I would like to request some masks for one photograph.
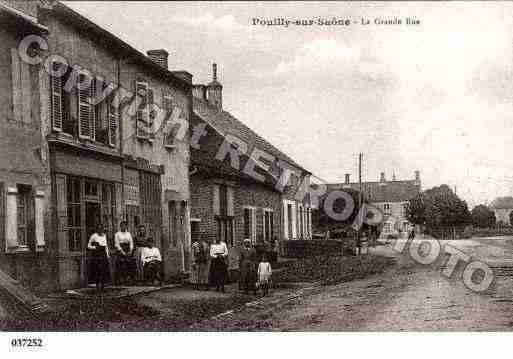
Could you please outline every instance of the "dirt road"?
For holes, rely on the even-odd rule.
[[[442,246],[451,245],[478,259],[489,263],[493,268],[496,278],[495,283],[486,294],[478,294],[469,290],[458,277],[448,278],[442,275],[440,265],[423,265],[416,263],[407,255],[394,252],[390,246],[377,247],[374,251],[385,255],[398,256],[398,263],[393,268],[382,274],[359,280],[326,287],[318,293],[306,296],[293,303],[289,303],[269,312],[241,312],[227,320],[223,329],[245,329],[241,323],[253,323],[261,320],[259,328],[275,330],[353,330],[364,331],[385,330],[392,331],[415,330],[508,330],[513,327],[513,312],[511,308],[513,301],[513,240],[506,238],[499,239],[478,239],[442,242]]]

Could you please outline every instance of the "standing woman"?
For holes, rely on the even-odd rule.
[[[225,290],[225,283],[227,279],[228,272],[227,271],[227,262],[228,250],[226,244],[217,237],[216,243],[211,246],[210,251],[211,262],[210,269],[210,280],[211,284],[215,286],[217,291],[221,290],[224,294]]]
[[[110,255],[108,249],[107,238],[103,224],[99,223],[96,232],[91,235],[87,248],[92,251],[92,273],[98,291],[103,291],[106,279],[108,278],[110,272],[109,267],[109,259]]]
[[[239,285],[239,289],[247,293],[252,290],[256,295],[256,284],[257,280],[256,265],[256,253],[255,249],[251,247],[251,243],[250,239],[244,239],[243,246],[241,249],[239,257],[239,268],[240,274]]]
[[[142,253],[143,249],[147,246],[147,239],[146,230],[144,225],[139,225],[137,231],[135,239],[135,249],[133,253],[136,270],[136,277],[139,282],[144,280],[143,275],[143,266]]]

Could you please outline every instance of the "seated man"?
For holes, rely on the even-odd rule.
[[[162,258],[160,252],[158,248],[154,246],[153,240],[151,237],[147,239],[147,246],[141,250],[141,261],[143,265],[143,275],[146,282],[150,281],[152,285],[156,278],[161,286],[163,278],[162,269]]]

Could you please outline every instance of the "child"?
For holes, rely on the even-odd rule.
[[[258,269],[258,273],[259,287],[262,288],[263,297],[267,295],[269,291],[270,281],[272,273],[271,264],[268,262],[266,254],[263,254],[262,257],[261,261],[259,264]]]

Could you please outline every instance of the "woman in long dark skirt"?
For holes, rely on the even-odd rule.
[[[106,281],[110,274],[109,258],[110,256],[108,248],[107,238],[103,224],[99,224],[95,233],[91,235],[87,248],[91,251],[91,256],[92,274],[98,291],[103,291]]]
[[[216,243],[211,246],[210,251],[210,257],[212,258],[210,268],[210,281],[211,285],[215,286],[217,291],[221,290],[224,294],[225,290],[225,284],[228,276],[227,265],[228,250],[226,244],[218,238],[216,239]]]
[[[243,290],[246,292],[253,291],[256,295],[257,270],[256,272],[257,258],[255,249],[251,247],[251,241],[248,239],[244,239],[243,249],[241,247],[239,258],[239,270],[240,274],[239,285],[239,289]]]

